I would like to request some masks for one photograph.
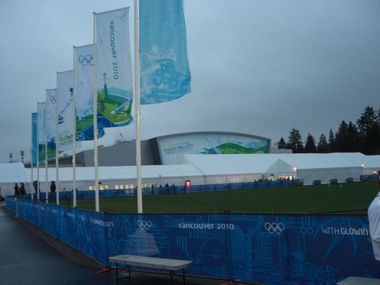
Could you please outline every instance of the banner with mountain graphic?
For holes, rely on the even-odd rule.
[[[45,163],[45,144],[46,140],[45,127],[45,113],[46,103],[44,102],[39,102],[41,103],[37,103],[37,132],[38,152],[38,162],[40,165]]]
[[[94,59],[93,55],[94,51],[94,45],[92,44],[74,48],[74,64],[75,68],[74,72],[75,80],[74,93],[76,105],[76,141],[88,141],[93,140],[93,95],[92,91],[93,87],[93,67]]]
[[[55,158],[56,152],[56,148],[57,126],[57,114],[56,93],[56,89],[47,89],[46,92],[46,127],[47,143],[48,155],[48,159],[52,159]]]
[[[151,104],[171,101],[179,98],[191,92],[191,76],[188,62],[186,38],[186,30],[182,0],[162,0],[158,1],[144,0],[139,0],[139,33],[141,81],[141,104]]]
[[[96,38],[96,79],[97,101],[98,123],[98,136],[101,137],[104,133],[104,128],[118,127],[128,125],[132,120],[132,104],[133,92],[132,73],[130,49],[129,28],[129,8],[125,8],[116,10],[95,14]]]
[[[74,117],[75,113],[75,109],[73,97],[73,70],[62,72],[57,72],[57,89],[56,93],[57,99],[58,130],[58,144],[60,150],[68,150],[72,146],[75,127]]]

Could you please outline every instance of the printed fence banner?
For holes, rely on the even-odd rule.
[[[75,84],[74,88],[76,119],[76,141],[84,141],[93,140],[93,95],[92,91],[93,87],[93,67],[94,59],[93,54],[95,45],[92,44],[74,48],[74,64],[75,68],[74,72],[75,80],[74,79]]]
[[[186,271],[190,274],[224,278],[232,280],[237,279],[250,282],[279,285],[304,284],[335,284],[349,276],[380,278],[379,264],[374,258],[369,233],[367,217],[358,215],[281,215],[243,214],[182,214],[142,215],[97,213],[7,197],[7,207],[11,210],[16,211],[19,216],[37,225],[53,236],[64,241],[105,265],[111,265],[107,257],[119,254],[134,254],[138,255],[191,260],[194,264]]]
[[[73,142],[73,138],[75,130],[75,120],[74,122],[75,109],[73,97],[73,85],[74,75],[73,70],[62,72],[57,72],[57,102],[58,124],[58,145],[60,150],[68,150],[71,146]]]
[[[191,76],[188,62],[186,38],[186,30],[182,0],[162,0],[158,1],[144,0],[139,0],[139,13],[140,64],[141,72],[141,104],[151,104],[165,102],[177,99],[191,92]]]
[[[57,114],[56,93],[56,89],[47,89],[46,92],[46,127],[47,141],[48,159],[52,159],[55,158],[57,144],[56,146],[57,128]]]
[[[38,151],[38,161],[40,165],[44,163],[45,163],[45,144],[46,140],[45,127],[45,115],[46,103],[44,102],[40,102],[42,103],[37,103],[37,131]]]
[[[97,103],[99,136],[103,136],[103,129],[112,127],[127,126],[132,120],[132,100],[133,94],[131,61],[129,31],[129,8],[124,8],[107,12],[96,14],[96,75]]]
[[[38,144],[37,139],[37,112],[33,112],[35,113],[32,113],[32,160],[32,165],[36,165],[37,161],[37,148]]]

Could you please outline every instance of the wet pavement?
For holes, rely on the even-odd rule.
[[[152,284],[159,285],[170,284],[169,274],[157,274],[136,272],[132,272],[131,279],[115,280],[115,271],[99,272],[102,268],[95,263],[87,260],[82,255],[66,245],[62,242],[48,236],[33,226],[16,217],[6,209],[5,205],[2,201],[0,204],[0,284],[5,285],[21,285],[25,284],[42,285],[46,284],[53,285],[84,285],[91,284],[95,285],[124,284]],[[228,284],[224,281],[189,277],[185,280],[187,285],[199,285],[203,284],[212,285]],[[174,279],[173,285],[183,284],[181,279]]]

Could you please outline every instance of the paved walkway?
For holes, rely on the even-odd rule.
[[[41,285],[45,284],[54,285],[83,285],[144,284],[153,284],[158,285],[171,284],[168,275],[160,274],[132,273],[132,277],[130,281],[126,280],[116,282],[114,272],[97,273],[101,268],[95,268],[96,264],[90,262],[85,258],[81,257],[79,253],[72,249],[67,250],[68,247],[63,243],[46,235],[29,224],[16,217],[5,208],[5,204],[1,202],[0,205],[0,284],[5,285],[22,285],[26,284]],[[187,278],[187,285],[220,285],[224,281],[207,279],[191,278]],[[182,280],[178,279],[174,284],[182,284]]]

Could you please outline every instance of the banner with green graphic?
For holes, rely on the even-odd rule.
[[[241,134],[225,133],[201,133],[193,133],[183,134],[161,137],[158,139],[159,151],[163,164],[173,164],[180,163],[183,155],[186,154],[249,154],[268,153],[270,148],[270,141],[269,139]]]
[[[118,127],[128,125],[132,120],[132,101],[133,95],[132,74],[129,33],[129,8],[120,9],[101,13],[95,15],[96,37],[96,75],[98,134],[99,137],[104,134],[104,128]]]
[[[75,68],[74,73],[75,79],[74,94],[75,98],[76,124],[76,141],[86,141],[93,140],[93,96],[92,92],[93,84],[93,66],[94,58],[93,60],[94,45],[91,44],[74,48],[74,64]]]
[[[73,98],[73,87],[74,75],[73,70],[62,72],[57,72],[57,89],[56,93],[57,99],[58,130],[58,135],[57,133],[59,149],[62,150],[66,150],[72,147],[75,128],[74,115],[75,117],[75,106]]]
[[[47,89],[46,92],[46,126],[47,144],[48,156],[48,160],[53,159],[55,158],[56,152],[56,148],[57,126],[57,114],[56,93],[56,89]]]
[[[45,163],[45,144],[46,140],[45,125],[45,115],[46,103],[44,102],[40,102],[42,103],[37,103],[37,132],[38,152],[38,164],[41,164],[40,165]]]

